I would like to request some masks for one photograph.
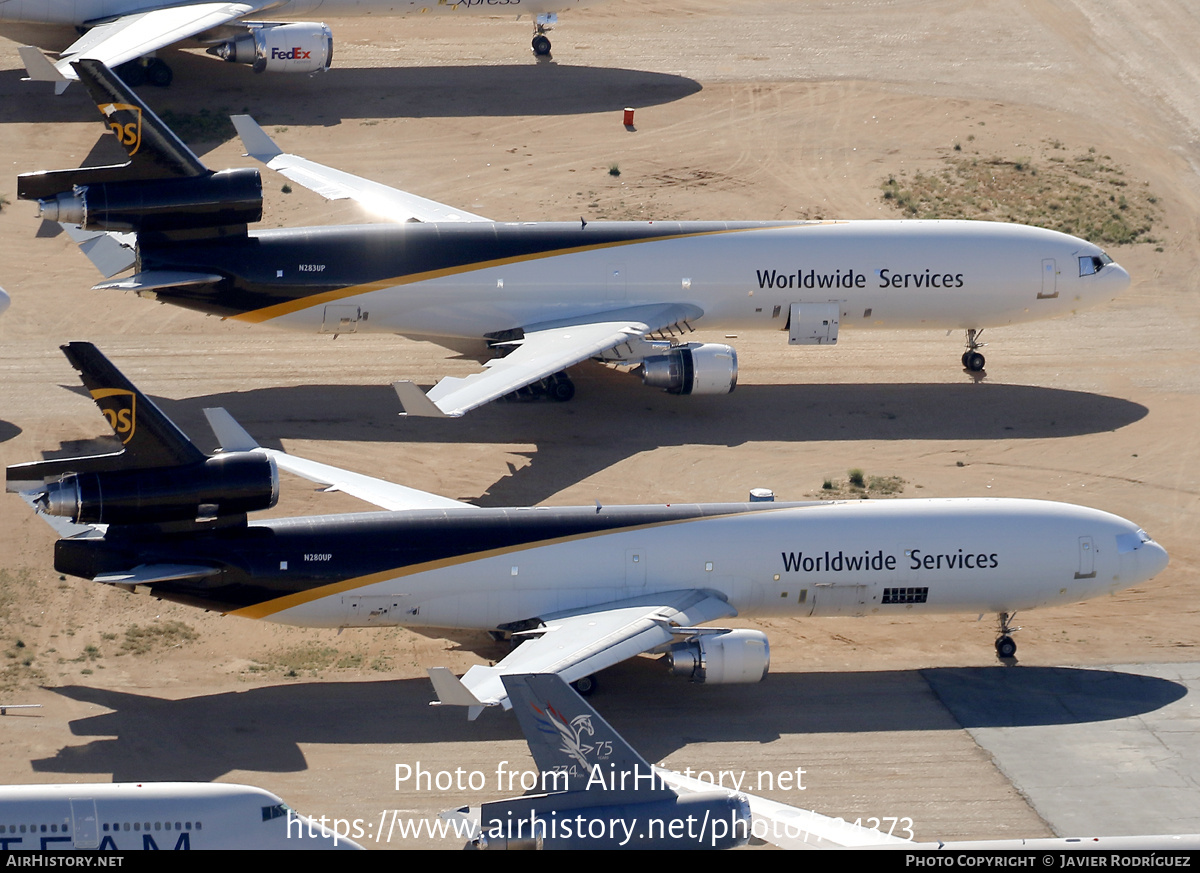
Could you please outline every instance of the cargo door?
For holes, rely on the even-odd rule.
[[[840,311],[841,305],[837,301],[823,303],[791,303],[789,315],[789,345],[835,345],[838,338]]]

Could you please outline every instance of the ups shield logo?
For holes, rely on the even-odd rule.
[[[140,107],[128,104],[118,103],[107,103],[98,105],[99,110],[108,120],[109,125],[120,143],[127,151],[131,157],[136,155],[141,143],[142,123],[142,113]]]
[[[91,394],[114,432],[124,445],[129,443],[136,431],[136,396],[133,392],[122,389],[95,389]]]

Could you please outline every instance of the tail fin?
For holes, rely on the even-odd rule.
[[[140,172],[134,178],[145,179],[183,177],[207,175],[210,171],[199,159],[118,76],[98,60],[84,59],[72,64],[106,122],[130,157],[131,166]]]
[[[179,466],[203,462],[207,457],[158,407],[137,388],[91,343],[73,342],[61,347],[73,367],[80,371],[81,379],[115,434],[124,446],[123,457],[129,465],[144,468]]]
[[[506,674],[501,677],[535,762],[540,771],[566,774],[566,784],[554,784],[555,790],[584,791],[598,768],[606,786],[622,786],[641,800],[675,796],[675,792],[665,786],[649,764],[581,697],[556,673]],[[628,798],[623,791],[606,789],[606,799],[611,802],[623,802]]]

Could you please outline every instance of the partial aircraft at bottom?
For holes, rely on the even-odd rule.
[[[927,499],[836,502],[481,508],[260,447],[224,410],[205,410],[224,451],[208,457],[92,345],[75,342],[62,347],[124,447],[117,453],[9,466],[6,481],[61,533],[53,559],[56,571],[219,612],[305,627],[395,626],[481,629],[525,641],[495,666],[473,666],[460,681],[446,671],[434,674],[441,702],[466,705],[472,718],[487,706],[511,706],[502,678],[511,673],[556,673],[569,682],[592,682],[592,674],[641,653],[665,654],[675,675],[712,684],[760,681],[769,669],[769,640],[758,630],[702,627],[710,622],[744,616],[914,616],[939,613],[1000,614],[999,655],[1015,653],[1009,620],[1016,611],[1089,599],[1147,581],[1166,568],[1168,553],[1135,524],[1107,512],[1056,502],[1015,499]],[[279,494],[279,468],[368,500],[390,511],[304,518],[248,520],[248,513],[273,507]]]

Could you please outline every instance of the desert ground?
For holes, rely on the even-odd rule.
[[[1102,153],[1159,206],[1151,241],[1108,248],[1134,282],[1116,301],[1060,320],[989,330],[985,379],[961,370],[961,334],[844,332],[836,348],[789,348],[781,335],[739,336],[740,384],[730,397],[672,398],[595,364],[576,367],[573,403],[496,403],[449,422],[402,418],[389,382],[406,377],[426,386],[477,367],[438,347],[389,336],[304,336],[230,322],[91,287],[100,276],[64,235],[41,231],[32,205],[15,200],[16,173],[120,159],[81,87],[53,99],[47,86],[24,82],[14,39],[0,43],[0,283],[13,298],[0,323],[0,462],[12,465],[58,451],[98,449],[105,426],[57,346],[71,340],[92,340],[207,450],[214,446],[200,410],[225,405],[263,444],[484,506],[741,500],[756,485],[802,500],[854,468],[905,480],[904,496],[1019,496],[1084,503],[1137,521],[1171,552],[1171,566],[1153,582],[1096,602],[1020,615],[1018,666],[1000,667],[993,652],[994,616],[896,620],[744,620],[771,636],[772,672],[760,686],[697,687],[669,678],[656,662],[641,658],[603,674],[594,705],[650,759],[679,767],[807,770],[807,790],[771,796],[834,816],[910,816],[921,840],[1049,836],[1061,830],[939,702],[929,678],[965,667],[991,671],[1109,670],[1110,666],[1200,661],[1200,396],[1200,13],[1186,0],[863,0],[753,4],[613,0],[560,16],[552,61],[534,59],[527,20],[440,18],[334,20],[335,67],[319,77],[258,76],[190,49],[164,52],[177,73],[171,89],[140,89],[153,108],[190,119],[188,139],[211,167],[249,166],[222,114],[249,111],[289,151],[500,220],[899,218],[880,187],[889,176],[938,171],[953,152],[1049,165],[1056,148]],[[167,604],[55,574],[52,531],[12,495],[0,503],[0,703],[42,703],[42,710],[0,718],[0,782],[218,780],[263,785],[303,812],[376,822],[385,809],[414,818],[509,793],[395,790],[394,766],[531,766],[513,718],[491,711],[469,725],[460,712],[429,708],[428,666],[468,667],[504,655],[484,635],[283,628]],[[268,227],[375,220],[345,202],[329,204],[264,170]],[[359,501],[286,477],[277,515],[364,510]],[[1119,759],[1093,777],[1098,790],[1142,762]],[[390,842],[390,848],[459,845],[425,839]],[[633,130],[621,124],[624,106],[637,109]],[[1198,727],[1193,705],[1181,729]]]

